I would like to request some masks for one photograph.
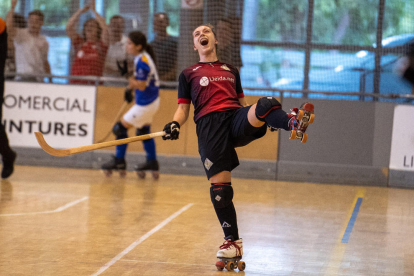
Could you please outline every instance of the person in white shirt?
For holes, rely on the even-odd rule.
[[[41,35],[40,33],[44,20],[44,16],[42,12],[38,10],[30,11],[28,18],[28,27],[23,29],[15,28],[13,25],[13,15],[17,4],[17,0],[11,0],[11,8],[7,16],[6,20],[9,35],[13,38],[15,48],[16,66],[16,73],[21,74],[50,74],[51,70],[48,60],[48,53],[49,45],[45,36]],[[32,81],[43,81],[43,77],[17,76],[15,80]]]
[[[125,22],[123,17],[119,15],[114,15],[110,20],[108,27],[109,35],[109,48],[105,60],[103,76],[106,77],[126,77],[130,70],[128,65],[133,61],[132,56],[129,56],[126,51],[126,46],[127,38],[124,34]],[[126,85],[120,82],[115,82],[107,81],[104,85],[111,86],[123,86]]]

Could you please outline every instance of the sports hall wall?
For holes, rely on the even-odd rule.
[[[401,187],[414,187],[414,175],[412,166],[407,170],[390,169],[390,156],[392,140],[395,103],[380,102],[338,101],[328,100],[312,100],[316,108],[316,120],[308,129],[309,138],[305,145],[298,140],[292,141],[288,139],[289,133],[285,131],[268,132],[264,138],[241,149],[237,149],[242,164],[233,172],[234,177],[290,181],[313,182],[335,184],[348,184]],[[198,155],[197,140],[195,132],[195,125],[191,117],[181,130],[180,139],[176,141],[163,141],[160,137],[156,139],[157,152],[160,156],[161,173],[200,175],[204,175],[204,171]],[[115,152],[113,148],[65,157],[54,157],[47,154],[39,148],[27,147],[16,148],[19,155],[17,164],[26,165],[86,168],[97,168]],[[94,123],[94,143],[100,140],[111,130],[113,121],[123,102],[123,88],[102,87],[97,87]],[[152,132],[161,131],[166,122],[171,120],[177,106],[177,90],[160,90],[161,105],[152,127]],[[143,161],[145,157],[141,142],[129,144],[127,157],[128,169],[132,170],[135,164]],[[306,99],[281,98],[284,110],[300,105]],[[248,96],[247,101],[251,104],[255,103],[259,97]],[[408,160],[412,155],[412,148],[407,148]],[[405,160],[403,165],[410,167],[410,162]],[[134,130],[130,130],[130,136],[135,136]],[[112,134],[107,140],[113,140]]]

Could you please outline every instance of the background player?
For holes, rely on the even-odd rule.
[[[3,19],[0,18],[0,153],[2,156],[2,160],[3,166],[1,174],[1,178],[5,179],[9,177],[13,173],[14,167],[14,162],[16,158],[16,153],[10,148],[8,138],[2,123],[2,111],[4,92],[4,76],[5,62],[7,55],[7,34],[6,25]]]
[[[235,148],[246,145],[255,140],[264,136],[268,126],[275,129],[295,130],[298,125],[295,114],[288,114],[281,109],[281,104],[273,97],[262,97],[255,105],[247,106],[242,89],[238,70],[232,65],[222,63],[217,59],[216,46],[218,42],[215,35],[213,25],[201,25],[194,30],[193,35],[194,50],[199,52],[200,62],[183,70],[179,77],[178,100],[178,107],[171,122],[165,125],[164,130],[167,134],[162,138],[174,140],[179,138],[179,129],[188,119],[191,101],[194,106],[194,119],[198,138],[199,152],[208,178],[211,182],[210,194],[213,205],[225,236],[225,241],[217,253],[217,258],[228,258],[241,257],[243,253],[242,239],[239,238],[236,213],[233,202],[233,189],[231,185],[231,171],[238,166],[239,162]]]
[[[135,70],[134,76],[129,79],[129,84],[125,93],[125,100],[131,103],[133,99],[132,90],[135,89],[135,104],[123,117],[120,122],[116,123],[113,128],[113,132],[117,139],[123,139],[128,137],[127,130],[131,127],[137,127],[136,135],[150,134],[150,128],[153,118],[159,107],[160,102],[159,95],[159,79],[155,64],[155,57],[151,46],[147,44],[146,36],[142,32],[136,31],[129,33],[128,39],[126,44],[127,52],[135,56],[134,62]],[[139,177],[145,177],[145,170],[152,170],[154,178],[158,178],[158,174],[159,166],[156,157],[156,151],[154,139],[143,141],[144,148],[146,152],[146,163],[136,167]],[[116,154],[112,160],[102,166],[102,169],[106,171],[119,170],[124,174],[126,167],[125,157],[127,148],[127,144],[116,146]]]

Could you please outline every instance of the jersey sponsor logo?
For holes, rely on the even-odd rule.
[[[193,71],[195,71],[203,66],[199,66],[193,69]]]
[[[209,79],[206,77],[202,77],[200,80],[200,85],[203,86],[207,86],[209,83]],[[207,158],[206,160],[208,160]]]
[[[213,164],[213,162],[212,162],[207,158],[206,157],[204,164],[205,167],[208,171],[210,169]]]
[[[226,66],[228,65],[225,64],[221,66],[221,68],[226,70],[229,71],[231,70]]]
[[[229,228],[232,226],[230,224],[225,221],[224,221],[222,225],[222,228]]]
[[[229,81],[233,83],[235,83],[235,79],[230,77],[225,77],[221,76],[219,77],[209,77],[209,81],[213,82],[216,81]]]

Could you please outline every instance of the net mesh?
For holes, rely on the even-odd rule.
[[[97,0],[90,2],[86,0],[19,0],[15,6],[13,19],[15,34],[10,39],[6,71],[9,79],[14,79],[13,74],[45,74],[49,72],[45,61],[50,64],[50,73],[55,76],[100,76],[112,78],[103,80],[108,85],[125,85],[125,77],[133,71],[133,58],[125,52],[126,37],[130,31],[137,29],[145,33],[155,52],[157,66],[161,81],[176,82],[181,70],[197,62],[199,58],[193,49],[191,33],[199,24],[210,23],[215,26],[219,43],[218,54],[220,60],[240,68],[242,85],[247,88],[245,94],[267,95],[306,96],[309,91],[321,92],[308,96],[313,98],[348,99],[373,99],[354,94],[360,93],[394,94],[411,94],[414,77],[406,72],[410,67],[414,68],[414,58],[410,58],[410,46],[414,45],[414,2],[403,0],[338,1],[332,0],[155,0],[142,1],[128,0],[113,1]],[[40,37],[29,39],[22,30],[32,31],[31,27],[36,24],[28,14],[34,10],[40,10],[44,16]],[[4,19],[14,1],[1,1],[1,15]],[[89,80],[68,80],[64,78],[53,78],[53,82],[97,83]],[[49,81],[42,77],[29,78],[29,80]]]

